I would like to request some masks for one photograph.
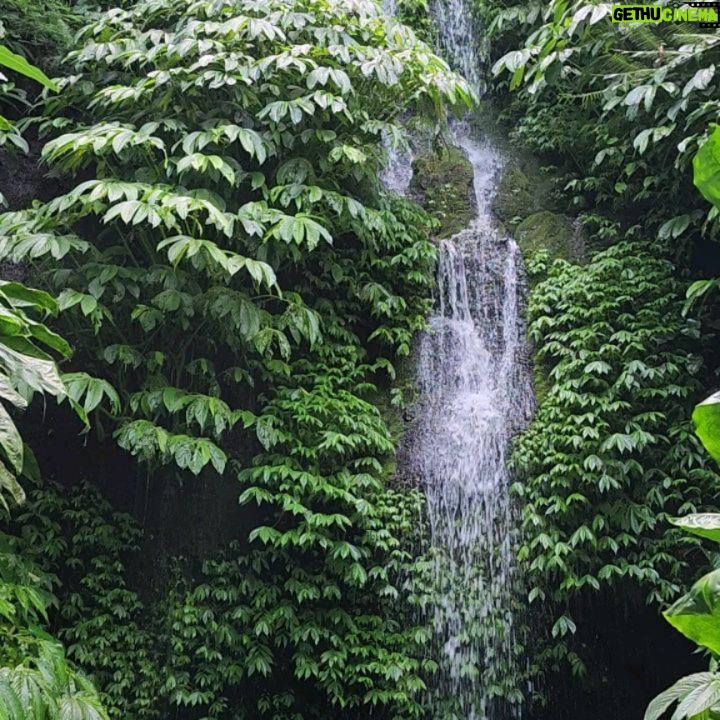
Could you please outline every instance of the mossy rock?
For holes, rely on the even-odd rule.
[[[509,167],[503,174],[498,186],[496,195],[493,201],[493,210],[500,220],[508,225],[513,226],[527,217],[541,209],[543,200],[533,190],[530,179],[519,167]]]
[[[559,259],[576,260],[575,238],[576,232],[573,221],[570,217],[544,210],[532,214],[518,224],[514,231],[515,239],[526,257],[535,253],[540,250],[547,250],[551,259]]]
[[[472,165],[462,150],[456,147],[447,147],[439,150],[418,156],[413,163],[413,176],[410,186],[411,191],[430,214],[441,224],[436,236],[443,238],[451,236],[468,227],[475,216],[473,184],[474,174]]]

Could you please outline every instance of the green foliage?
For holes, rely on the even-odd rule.
[[[676,601],[663,615],[670,624],[698,645],[709,650],[716,656],[720,651],[720,617],[718,610],[720,571],[716,570],[699,579],[687,594]],[[716,672],[718,662],[714,659],[711,666],[711,672],[699,673],[682,678],[652,701],[645,712],[645,720],[659,720],[673,704],[677,703],[677,707],[672,717],[681,720],[688,718],[699,720],[715,717],[720,710],[720,674]],[[693,533],[720,543],[720,514],[705,513],[675,520],[675,524]]]
[[[50,295],[42,291],[30,289],[19,283],[0,281],[0,453],[0,508],[9,511],[7,495],[17,504],[21,504],[25,495],[15,476],[21,474],[33,475],[35,466],[31,451],[25,447],[19,432],[6,406],[25,409],[35,393],[45,393],[63,399],[67,393],[53,357],[46,351],[54,351],[67,358],[72,351],[66,341],[34,317],[57,313],[57,305]]]
[[[47,623],[49,607],[57,602],[52,591],[57,579],[46,573],[28,558],[15,537],[0,532],[0,634],[3,642],[0,646],[0,717],[4,720],[26,720],[30,718],[53,720],[109,720],[93,685],[67,661],[62,645],[41,628]]]
[[[720,571],[716,570],[706,575],[695,583],[689,592],[673,604],[664,614],[669,623],[687,637],[699,645],[706,647],[715,653],[720,653],[720,609],[718,602],[720,583]]]
[[[698,29],[696,25],[667,23],[619,25],[609,21],[610,4],[556,1],[542,6],[529,2],[498,9],[491,30],[505,53],[495,61],[494,72],[509,79],[509,88],[518,94],[506,111],[517,126],[513,137],[564,167],[569,205],[584,214],[596,215],[619,226],[599,239],[612,242],[624,234],[628,238],[658,234],[660,239],[686,250],[695,233],[713,230],[716,214],[701,207],[685,173],[693,154],[703,139],[709,121],[715,119],[719,95],[713,78],[718,60],[717,33]]]
[[[675,526],[679,527],[688,532],[720,543],[720,515],[713,513],[694,513],[681,518],[671,519],[671,521]]]
[[[715,330],[714,308],[707,301],[717,281],[707,278],[705,255],[694,255],[701,239],[712,240],[717,232],[717,208],[708,209],[691,184],[690,165],[695,152],[696,183],[708,195],[713,173],[715,135],[703,146],[709,121],[716,118],[720,98],[714,78],[718,61],[718,34],[689,24],[620,25],[609,22],[609,3],[553,2],[490,3],[495,72],[509,92],[503,99],[505,117],[513,122],[513,141],[538,153],[564,175],[568,211],[580,216],[594,248],[613,247],[592,257],[586,269],[550,262],[546,252],[533,257],[529,271],[547,279],[532,290],[531,302],[532,330],[550,387],[529,436],[517,445],[521,480],[530,479],[524,491],[526,540],[523,551],[531,569],[531,599],[554,609],[556,641],[540,659],[567,657],[575,670],[584,670],[574,638],[578,608],[599,590],[612,587],[630,597],[639,586],[651,602],[673,601],[693,559],[693,541],[665,532],[664,521],[717,503],[717,476],[708,469],[686,419],[705,379],[700,352],[712,373],[718,362],[707,341]],[[708,716],[715,679],[699,675],[666,691],[647,712],[655,720],[679,700],[673,718]],[[698,597],[674,605],[670,615],[688,628],[706,613]],[[704,513],[674,523],[706,538],[715,534],[711,516]],[[708,404],[694,415],[704,442],[715,410]],[[693,274],[701,278],[690,285],[676,280]],[[699,318],[682,319],[693,308]],[[687,290],[684,308],[678,298]]]
[[[659,720],[677,702],[677,706],[672,716],[674,720],[703,720],[707,718],[711,719],[717,716],[718,704],[720,700],[720,674],[705,672],[684,677],[653,700],[645,713],[644,720]]]
[[[400,22],[412,28],[422,40],[432,45],[437,40],[437,28],[431,14],[428,0],[396,0],[396,16]]]
[[[5,46],[0,46],[0,66],[25,76],[53,90],[57,90],[57,85],[47,77],[43,71],[31,64],[23,57],[14,53]],[[6,77],[0,75],[0,79],[6,80]]]
[[[401,594],[414,588],[412,578],[400,572],[410,566],[410,550],[394,538],[407,533],[416,519],[418,496],[388,491],[378,496],[371,508],[358,508],[357,502],[330,515],[299,513],[302,500],[295,502],[289,492],[304,480],[307,494],[320,492],[320,482],[309,473],[296,473],[285,488],[284,501],[302,520],[295,529],[288,523],[256,529],[255,541],[262,549],[251,556],[237,543],[193,571],[187,559],[177,558],[171,591],[148,607],[127,584],[127,561],[137,556],[141,534],[129,517],[116,513],[89,483],[69,490],[50,485],[33,493],[16,526],[23,555],[43,563],[45,571],[64,578],[54,619],[73,659],[91,671],[110,716],[139,718],[192,717],[200,710],[208,718],[294,717],[324,712],[329,702],[349,710],[360,705],[393,706],[412,716],[421,714],[417,694],[426,687],[419,673],[433,669],[432,662],[421,657],[427,630],[399,620],[395,607]],[[355,417],[386,440],[375,409],[357,400]],[[245,492],[245,501],[261,503],[272,494],[266,482]],[[346,489],[325,484],[325,492],[352,498],[351,481],[362,482],[358,474],[346,478]],[[315,400],[319,415],[330,420],[338,405],[327,407]],[[330,552],[324,557],[309,535],[322,536]],[[369,474],[363,482],[377,484]],[[327,448],[317,452],[333,457]],[[363,535],[375,536],[372,544]],[[407,653],[414,646],[416,657]]]
[[[578,658],[572,639],[576,629],[572,608],[582,594],[608,588],[642,587],[649,601],[670,601],[684,577],[688,556],[677,552],[677,540],[663,528],[663,519],[691,512],[717,499],[717,476],[705,467],[704,456],[686,421],[692,398],[699,385],[700,359],[692,354],[697,327],[682,318],[681,287],[672,277],[672,265],[651,255],[638,244],[622,243],[593,256],[585,267],[557,260],[549,267],[547,279],[534,287],[529,306],[530,335],[537,344],[538,362],[551,383],[530,429],[518,440],[514,457],[518,475],[515,490],[523,502],[524,541],[518,555],[529,581],[529,599],[554,610],[554,626],[543,657],[556,665],[565,657],[578,673],[591,658]]]
[[[4,45],[0,45],[0,68],[6,68],[14,74],[29,78],[50,89],[56,90],[57,86],[49,79],[41,69],[31,64],[23,57],[13,52]],[[28,152],[29,147],[16,125],[0,113],[0,147],[10,144],[24,152]],[[24,93],[15,89],[14,85],[8,83],[8,78],[0,71],[0,108],[4,108],[9,101],[13,100],[22,104],[26,102]],[[0,207],[5,203],[5,198],[0,190]],[[2,25],[0,22],[0,38],[3,38]]]
[[[93,166],[96,176],[43,206],[0,219],[0,253],[9,260],[38,262],[46,284],[58,293],[70,332],[84,350],[82,366],[105,378],[120,392],[122,417],[115,434],[123,448],[156,466],[223,470],[227,458],[212,428],[232,429],[243,416],[236,403],[266,373],[284,375],[292,352],[320,339],[320,316],[294,288],[296,278],[316,274],[310,288],[334,286],[365,299],[370,314],[394,297],[388,288],[344,272],[339,258],[347,250],[381,263],[396,220],[373,200],[375,176],[382,158],[378,139],[402,110],[469,98],[466,87],[404,27],[384,35],[388,21],[368,6],[341,32],[329,28],[333,17],[348,17],[341,3],[304,7],[193,3],[176,14],[172,3],[139,2],[129,10],[106,14],[84,33],[86,45],[70,55],[77,74],[64,81],[61,97],[50,105],[50,126],[77,126],[46,144],[43,156],[58,169],[76,171]],[[129,61],[121,50],[163,24],[168,34],[161,47],[150,47]],[[204,400],[207,408],[190,418],[184,404],[170,398],[164,389]],[[78,123],[59,114],[77,106],[90,106],[99,119]],[[352,54],[335,50],[345,32],[365,49]],[[363,99],[371,95],[383,115],[369,115]],[[204,423],[213,402],[228,410]],[[154,68],[136,75],[135,61]],[[380,314],[402,314],[400,304]]]
[[[707,200],[716,207],[720,207],[720,127],[714,125],[712,132],[708,138],[699,148],[693,160],[694,176],[694,182],[696,186]]]
[[[409,356],[413,334],[425,325],[435,260],[428,216],[410,202],[384,195],[376,177],[384,160],[381,140],[409,110],[442,122],[445,104],[470,103],[470,91],[409,29],[382,15],[375,3],[332,0],[197,0],[141,0],[103,14],[82,32],[58,96],[48,101],[41,130],[51,136],[42,155],[72,188],[49,202],[0,217],[0,257],[27,264],[43,286],[58,297],[64,333],[77,349],[67,386],[70,399],[99,432],[145,463],[149,482],[171,487],[201,473],[236,480],[243,505],[255,505],[250,526],[237,529],[241,540],[214,558],[179,559],[176,581],[143,603],[129,587],[123,556],[133,542],[97,499],[58,501],[56,522],[68,539],[69,567],[54,559],[68,585],[56,619],[71,654],[96,679],[112,718],[302,718],[340,711],[405,718],[421,716],[424,676],[434,666],[422,656],[426,633],[409,619],[417,572],[409,551],[417,526],[417,494],[390,490],[385,481],[394,447],[381,413],[367,400],[394,371],[395,358]]]
[[[57,302],[45,292],[28,288],[19,283],[1,280],[0,288],[0,511],[9,511],[8,496],[17,504],[21,504],[25,494],[16,476],[23,473],[32,475],[34,470],[32,455],[25,447],[6,405],[25,410],[34,393],[47,393],[62,399],[65,395],[65,388],[54,360],[48,352],[54,352],[65,359],[71,355],[71,349],[68,343],[39,320],[58,313]],[[43,72],[0,44],[0,65],[50,87],[55,87]],[[0,115],[0,145],[9,140],[24,149],[24,142],[14,126]],[[0,80],[6,79],[0,72]],[[0,204],[4,200],[0,192]]]
[[[720,416],[718,404],[720,400],[720,396],[716,393],[697,405],[693,412],[693,420],[695,427],[695,431],[706,449],[716,462],[720,462]]]
[[[93,685],[67,661],[62,645],[41,628],[47,623],[49,606],[57,603],[52,591],[56,580],[19,553],[17,539],[2,532],[0,536],[0,716],[3,720],[25,720],[30,717],[51,720],[109,720]],[[38,471],[33,454],[25,445],[7,407],[25,409],[35,393],[46,393],[62,399],[66,396],[66,389],[50,351],[64,358],[70,357],[71,349],[65,340],[47,327],[41,320],[58,312],[57,302],[46,292],[28,288],[20,283],[1,280],[0,285],[0,454],[0,518],[6,519],[10,511],[9,498],[18,506],[25,501],[25,492],[16,477],[23,474],[37,481]],[[6,48],[0,45],[0,65],[52,88],[53,84],[43,72]],[[25,150],[19,134],[7,120],[0,115],[0,141],[9,140]]]
[[[713,204],[713,212],[720,210],[720,159],[719,155],[720,129],[713,124],[711,135],[702,143],[693,159],[693,177],[695,185],[706,199]],[[715,421],[713,404],[716,400],[714,396],[697,406],[694,415],[699,435],[711,455],[717,460],[718,449],[713,426]],[[701,303],[719,287],[720,279],[716,278],[696,280],[687,291],[686,311]],[[711,442],[716,446],[711,447],[707,444]],[[703,426],[710,425],[707,429]]]
[[[720,651],[720,616],[718,609],[720,571],[715,570],[697,581],[688,593],[675,602],[664,614],[665,620],[699,646],[708,649],[714,654],[711,670],[718,668],[716,658]],[[710,672],[684,677],[656,698],[649,706],[645,716],[646,720],[658,720],[675,702],[679,703],[672,718],[698,718],[715,717],[720,711],[720,673]],[[718,141],[720,136],[716,125],[712,133],[699,149],[693,161],[695,184],[706,199],[713,204],[715,210],[720,209],[720,176],[718,172]],[[715,393],[696,406],[693,413],[695,431],[705,448],[716,462],[720,462],[720,423],[718,411],[719,394]],[[720,543],[720,514],[702,513],[673,520],[674,524],[691,533]],[[687,308],[718,281],[697,281],[689,290]]]
[[[152,636],[144,625],[151,625],[157,618],[148,617],[139,596],[127,586],[127,562],[137,557],[142,534],[135,522],[127,515],[115,512],[96,489],[84,482],[70,489],[47,483],[31,493],[25,506],[14,522],[18,553],[43,567],[44,577],[62,578],[62,584],[56,591],[58,598],[51,613],[52,624],[59,627],[59,638],[67,645],[70,659],[87,669],[101,690],[102,703],[111,717],[131,717],[140,720],[157,717],[156,708],[162,684],[160,665],[165,639]]]
[[[62,56],[70,49],[73,35],[81,26],[84,15],[88,8],[83,7],[82,3],[71,0],[4,0],[2,17],[0,17],[0,36],[13,51],[22,55],[47,70],[55,71],[59,66]],[[98,6],[98,2],[91,2],[92,6]]]

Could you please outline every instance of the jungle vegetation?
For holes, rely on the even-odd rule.
[[[477,104],[469,86],[436,55],[430,5],[420,0],[398,1],[398,22],[370,0],[4,0],[0,42],[0,161],[4,168],[32,168],[32,196],[9,171],[0,179],[0,693],[0,720],[204,720],[434,717],[428,700],[435,664],[429,654],[421,489],[399,483],[393,467],[406,391],[403,369],[432,306],[437,224],[418,204],[383,190],[384,136],[399,140],[410,114],[441,138],[447,118]],[[717,32],[689,24],[613,25],[606,2],[475,0],[477,18],[489,40],[487,99],[514,152],[537,158],[554,210],[578,221],[586,241],[581,260],[536,247],[524,257],[531,285],[527,314],[535,355],[539,405],[534,422],[515,442],[513,492],[522,516],[522,541],[516,551],[526,588],[519,602],[530,639],[524,688],[528,718],[596,718],[599,705],[618,718],[710,718],[720,715],[720,610],[714,541],[720,540],[717,397],[718,382],[720,150]]]

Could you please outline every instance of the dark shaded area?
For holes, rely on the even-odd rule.
[[[224,478],[209,474],[183,481],[179,476],[149,478],[147,470],[130,455],[118,447],[111,436],[98,438],[96,426],[93,432],[84,435],[82,424],[66,404],[58,406],[51,397],[44,403],[34,403],[19,424],[26,443],[33,448],[43,478],[69,488],[85,480],[95,484],[116,510],[131,514],[144,530],[141,552],[130,558],[129,569],[132,583],[139,594],[145,598],[165,592],[174,558],[183,557],[190,569],[225,548],[233,541],[245,542],[250,528],[259,524],[256,505],[242,506],[238,504],[238,485],[229,471]]]
[[[589,660],[586,676],[579,678],[565,672],[547,675],[544,691],[549,704],[543,708],[537,708],[528,716],[534,720],[597,720],[602,717],[617,720],[636,720],[642,718],[649,701],[686,674],[707,670],[707,658],[694,651],[694,645],[673,629],[663,618],[656,605],[647,606],[635,587],[618,587],[616,592],[589,595],[584,604],[573,611],[577,622],[577,631],[573,645],[581,656]]]

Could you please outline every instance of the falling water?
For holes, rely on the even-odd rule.
[[[432,14],[437,28],[439,45],[446,59],[456,71],[460,73],[481,95],[485,91],[485,59],[489,54],[483,34],[479,32],[478,21],[473,10],[474,0],[431,0]]]
[[[380,180],[386,188],[400,195],[407,195],[412,177],[412,165],[414,157],[411,149],[408,143],[403,145],[398,142],[398,138],[393,139],[386,134],[383,138],[383,146],[385,150],[387,159]],[[382,12],[393,17],[397,11],[397,0],[381,0]]]
[[[412,177],[413,152],[409,146],[399,146],[393,143],[390,138],[387,136],[383,138],[383,143],[387,156],[386,163],[381,176],[381,181],[386,188],[400,195],[407,195]]]
[[[530,420],[534,404],[523,313],[524,291],[522,258],[516,243],[501,231],[490,207],[504,160],[496,148],[463,123],[454,127],[455,143],[464,149],[474,169],[475,218],[467,229],[440,243],[437,282],[436,311],[417,348],[418,403],[400,455],[403,475],[415,477],[426,493],[430,536],[431,577],[429,583],[435,654],[440,668],[432,690],[434,720],[447,717],[468,720],[518,718],[521,712],[516,681],[522,674],[515,616],[517,581],[513,552],[518,523],[510,493],[508,458],[511,440]],[[469,0],[434,0],[432,7],[441,47],[450,64],[467,78],[480,95],[483,91],[484,58]],[[411,157],[397,154],[387,145],[389,161],[383,178],[389,188],[405,194],[411,177]],[[385,0],[386,11],[394,2]]]
[[[516,584],[513,551],[517,522],[509,494],[508,451],[511,437],[528,422],[534,406],[524,325],[520,313],[523,297],[522,260],[516,243],[499,231],[490,207],[501,159],[493,146],[458,133],[458,143],[465,149],[475,169],[476,218],[469,228],[441,243],[438,272],[437,311],[419,345],[417,370],[420,401],[403,455],[408,471],[422,483],[426,493],[433,565],[434,635],[441,667],[436,697],[454,699],[453,712],[470,720],[498,715],[493,697],[511,688],[518,666],[513,606]],[[508,714],[517,717],[517,704]]]

